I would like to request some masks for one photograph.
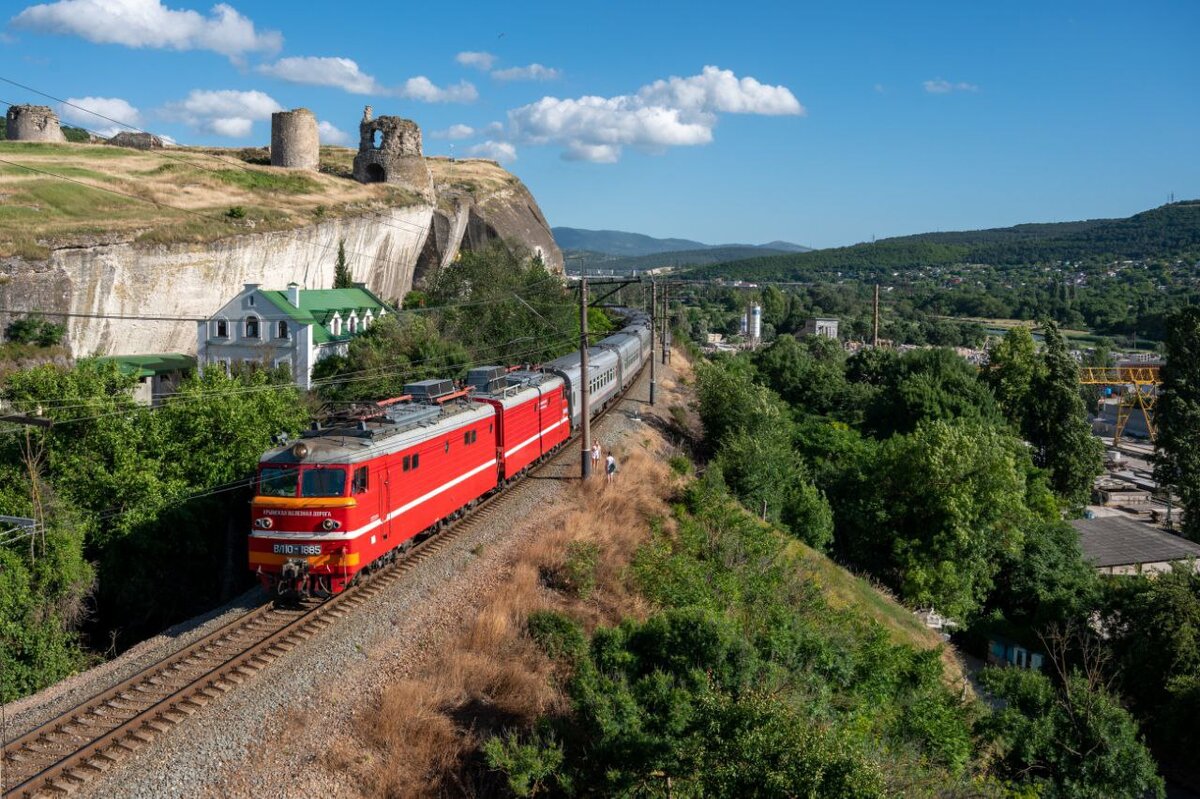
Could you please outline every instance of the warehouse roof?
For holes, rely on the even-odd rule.
[[[1079,533],[1084,558],[1098,568],[1150,563],[1157,563],[1200,558],[1200,545],[1176,535],[1165,532],[1148,524],[1120,517],[1105,517],[1101,518],[1075,520],[1070,523]]]

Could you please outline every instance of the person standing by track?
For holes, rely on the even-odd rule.
[[[601,458],[601,446],[598,440],[592,444],[591,452],[592,472],[594,475],[599,470]]]
[[[614,482],[618,470],[617,461],[611,449],[606,459],[606,465],[605,469],[606,477],[606,482],[610,483]]]

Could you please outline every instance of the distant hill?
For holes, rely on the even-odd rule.
[[[1173,257],[1200,257],[1200,199],[1166,205],[1122,219],[1102,219],[1063,223],[1031,224],[976,231],[928,233],[892,238],[845,247],[736,260],[700,266],[690,274],[706,278],[802,280],[816,273],[835,272],[846,278],[921,267],[970,263],[1003,267],[1085,261],[1091,259],[1135,259]]]
[[[742,260],[770,255],[785,255],[788,251],[771,249],[755,246],[728,246],[666,252],[640,256],[624,257],[582,250],[564,250],[564,260],[567,272],[571,274],[580,274],[584,268],[601,273],[613,272],[618,274],[644,271],[665,267],[688,267]]]
[[[641,234],[621,231],[580,229],[567,227],[556,227],[551,229],[561,249],[580,251],[623,257],[634,257],[667,253],[720,249],[768,250],[787,252],[802,252],[810,249],[799,245],[778,240],[765,245],[729,244],[710,245],[691,240],[672,238],[657,238]]]

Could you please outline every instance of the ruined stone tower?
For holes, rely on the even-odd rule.
[[[49,106],[25,105],[14,105],[9,107],[6,117],[7,139],[14,141],[49,142],[65,142],[66,138],[61,129],[57,115]]]
[[[353,163],[353,177],[363,183],[383,182],[403,185],[430,199],[433,195],[432,175],[423,158],[420,127],[413,121],[393,116],[372,117],[372,109],[367,105],[360,126],[360,146]]]
[[[272,113],[272,131],[270,153],[272,166],[317,171],[319,164],[319,139],[317,119],[306,107],[290,110]]]

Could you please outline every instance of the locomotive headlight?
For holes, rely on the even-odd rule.
[[[304,460],[309,453],[309,448],[304,442],[297,442],[291,449],[292,454],[298,462],[299,461]]]
[[[262,517],[254,520],[254,525],[262,529],[270,529],[273,524],[272,520],[268,517]]]
[[[341,528],[341,522],[328,518],[321,523],[324,530],[331,531]]]

